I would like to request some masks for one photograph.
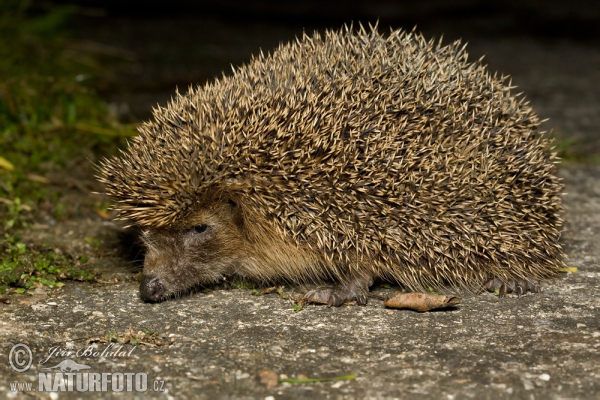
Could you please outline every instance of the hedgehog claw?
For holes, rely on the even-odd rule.
[[[355,301],[359,305],[366,305],[367,303],[369,288],[371,281],[356,280],[350,283],[327,287],[322,287],[311,290],[302,296],[302,299],[311,302],[326,304],[330,307],[338,307],[349,301]]]
[[[531,278],[516,278],[506,282],[501,281],[499,278],[492,278],[484,284],[484,288],[488,291],[493,292],[497,290],[499,291],[499,297],[503,297],[507,294],[514,293],[519,297],[528,292],[535,293],[539,293],[540,289],[538,280]]]

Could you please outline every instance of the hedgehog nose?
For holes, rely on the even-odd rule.
[[[158,277],[151,275],[143,275],[140,287],[141,298],[146,301],[153,302],[159,301],[162,297],[165,292],[165,288],[164,284],[160,281]]]

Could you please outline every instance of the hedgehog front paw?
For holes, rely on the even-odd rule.
[[[369,287],[372,283],[372,280],[356,280],[346,284],[339,284],[334,286],[322,287],[311,290],[302,296],[302,299],[310,302],[314,302],[328,305],[328,307],[338,307],[347,302],[354,301],[359,305],[366,305],[368,299]]]
[[[532,278],[517,278],[504,282],[498,278],[492,278],[484,284],[484,287],[487,291],[492,292],[499,291],[499,297],[503,297],[509,293],[514,293],[520,296],[527,292],[536,293],[540,292],[539,281]]]

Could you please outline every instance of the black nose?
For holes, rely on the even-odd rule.
[[[143,275],[140,287],[141,298],[146,301],[152,302],[156,302],[161,300],[165,292],[165,287],[163,283],[159,279],[159,278],[153,275]]]

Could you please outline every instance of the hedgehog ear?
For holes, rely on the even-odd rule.
[[[233,222],[239,227],[241,228],[244,224],[242,212],[241,208],[237,201],[231,198],[230,197],[227,201],[227,205],[229,206],[231,213]]]

